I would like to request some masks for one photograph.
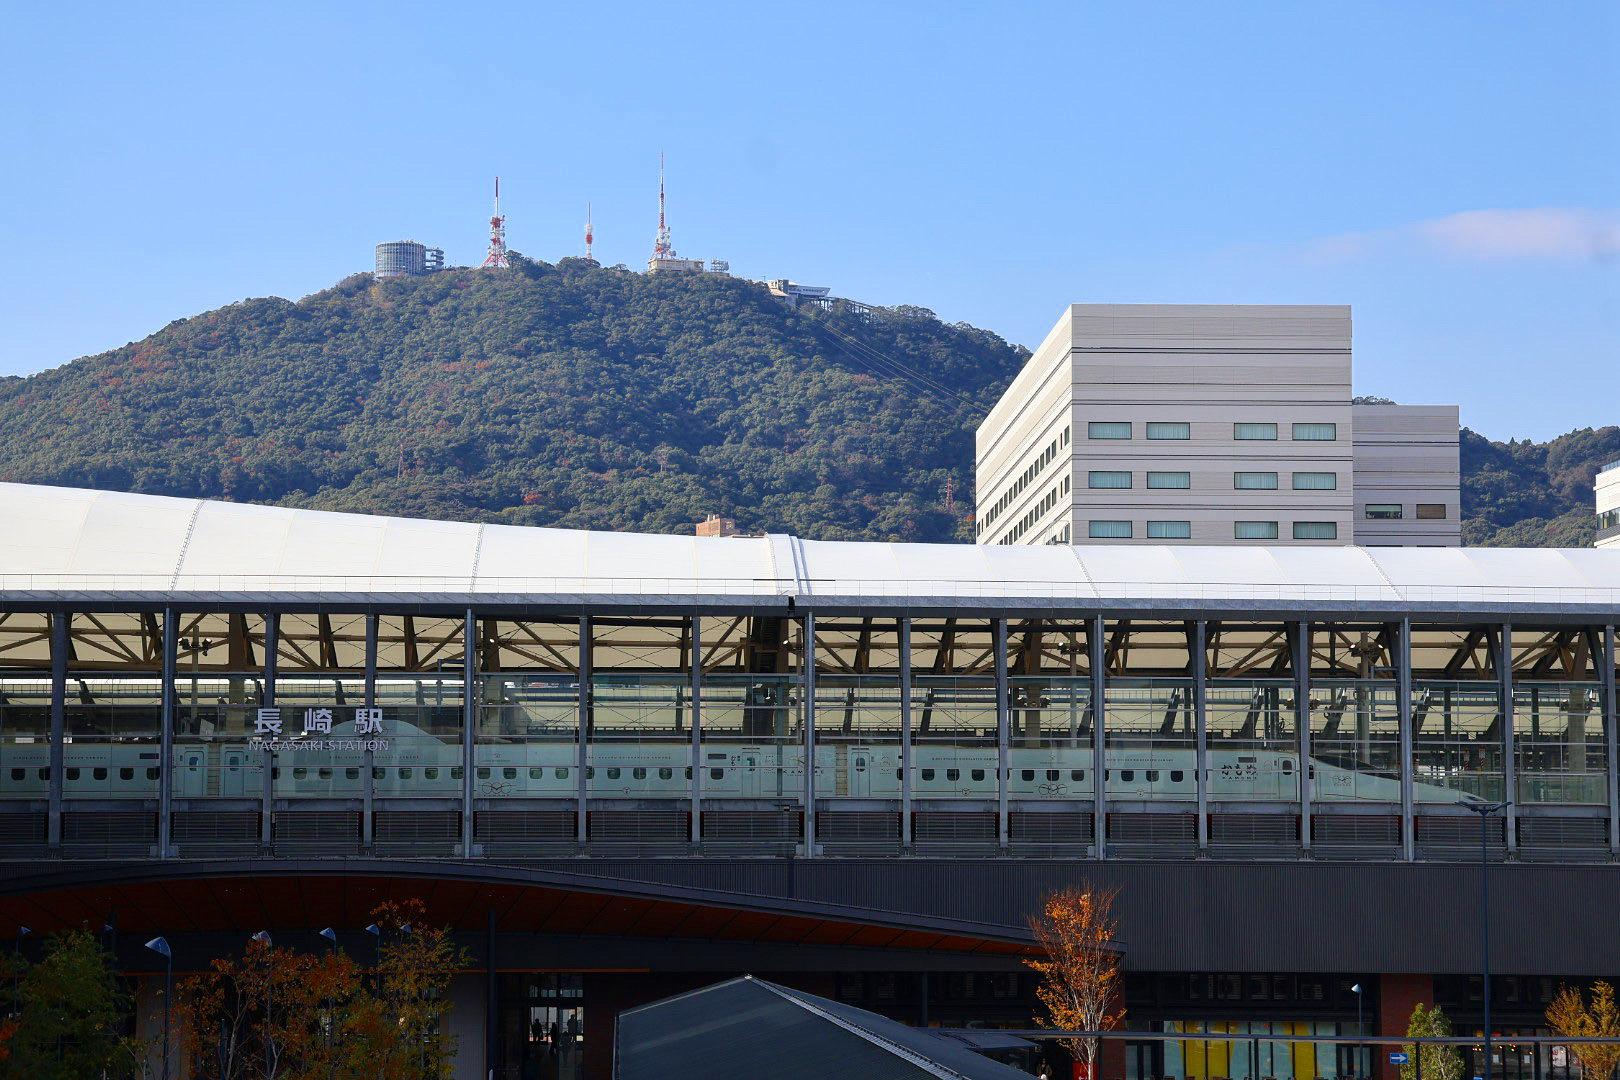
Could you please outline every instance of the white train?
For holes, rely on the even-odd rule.
[[[604,740],[590,745],[586,781],[591,796],[605,798],[684,798],[690,794],[692,744],[672,737],[666,740]],[[577,748],[572,740],[484,742],[475,747],[474,795],[479,798],[570,798],[578,792]],[[803,750],[800,744],[707,740],[699,747],[705,797],[797,798],[803,791]],[[377,796],[459,797],[463,782],[461,747],[399,722],[387,738],[388,748],[372,754],[373,790]],[[64,794],[69,799],[152,798],[157,793],[160,751],[155,743],[74,744],[66,748]],[[263,791],[264,752],[240,742],[213,740],[176,743],[174,797],[258,797]],[[1293,801],[1299,799],[1298,755],[1284,751],[1212,747],[1208,752],[1208,797],[1213,801]],[[896,799],[902,794],[899,746],[840,740],[816,746],[818,797]],[[1197,796],[1194,754],[1190,749],[1110,747],[1103,789],[1111,799],[1192,800]],[[1092,750],[1084,745],[1009,749],[1008,793],[1014,799],[1091,799],[1096,789]],[[996,747],[921,743],[913,746],[913,795],[917,798],[996,798]],[[272,788],[277,797],[359,797],[363,787],[364,753],[346,750],[278,753]],[[1397,778],[1311,761],[1312,799],[1399,802]],[[7,746],[0,768],[0,787],[8,798],[46,798],[49,788],[49,752],[45,743]],[[1465,792],[1418,783],[1417,802],[1463,801]],[[351,725],[339,724],[332,738],[353,738]]]

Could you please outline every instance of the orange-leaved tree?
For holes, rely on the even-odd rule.
[[[1103,1031],[1116,1027],[1125,1016],[1117,1006],[1120,1001],[1118,956],[1112,944],[1116,929],[1112,906],[1118,891],[1084,887],[1059,890],[1046,897],[1041,912],[1029,922],[1045,957],[1024,962],[1044,978],[1036,993],[1048,1014],[1037,1023],[1062,1030]],[[1097,1037],[1072,1037],[1058,1040],[1090,1076],[1094,1076],[1098,1049]]]
[[[1603,1038],[1620,1040],[1620,1006],[1617,1002],[1614,988],[1609,982],[1599,980],[1592,985],[1590,1003],[1579,989],[1566,987],[1561,989],[1547,1009],[1545,1014],[1550,1028],[1558,1035],[1573,1038]],[[1586,1076],[1603,1080],[1611,1077],[1620,1061],[1620,1041],[1607,1043],[1574,1043],[1569,1048],[1580,1062]]]

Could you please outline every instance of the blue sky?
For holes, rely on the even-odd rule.
[[[658,150],[668,152],[671,226],[682,255],[727,258],[743,276],[792,278],[872,303],[916,303],[1033,346],[1070,301],[1350,303],[1355,306],[1356,390],[1413,402],[1460,401],[1465,423],[1495,437],[1540,437],[1620,419],[1620,5],[1584,4],[580,4],[170,5],[166,11],[23,0],[0,35],[0,238],[0,374],[31,372],[147,335],[170,320],[251,295],[301,296],[369,266],[376,241],[409,237],[444,246],[452,263],[481,258],[491,175],[501,173],[512,248],[545,259],[578,253],[586,201],[593,203],[598,258],[639,265],[653,241]]]

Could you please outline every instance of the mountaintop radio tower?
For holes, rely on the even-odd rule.
[[[585,249],[585,260],[595,262],[592,249],[593,245],[593,232],[591,216],[591,205],[588,201],[587,206],[587,214],[584,231]]]
[[[672,246],[665,213],[665,173],[664,155],[661,150],[660,155],[659,193],[659,213],[658,228],[652,258],[655,260],[672,259],[677,257]]]
[[[499,200],[499,177],[496,176],[494,188],[494,210],[490,222],[490,239],[486,258],[482,264],[483,268],[507,269],[509,265],[504,235],[504,216],[500,213]]]

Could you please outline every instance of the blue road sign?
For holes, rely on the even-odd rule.
[[[1408,1064],[1410,1059],[1408,1053],[1396,1051],[1397,1052],[1390,1052],[1389,1057],[1390,1064],[1399,1066]]]

